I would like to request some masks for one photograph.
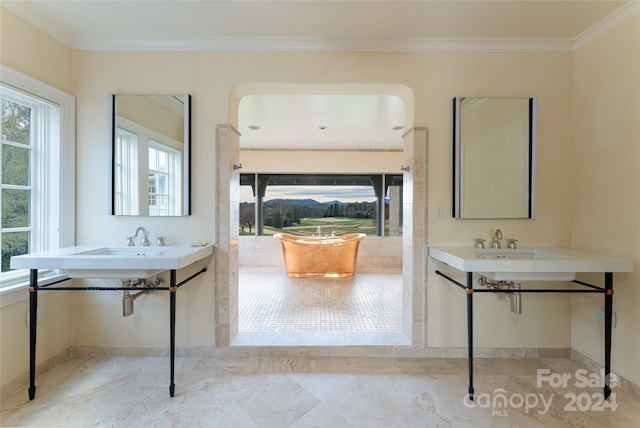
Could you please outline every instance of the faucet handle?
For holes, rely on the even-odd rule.
[[[517,249],[517,247],[516,242],[519,240],[515,239],[507,239],[508,241],[508,248],[511,249]]]
[[[163,236],[159,236],[157,239],[157,245],[160,246],[166,246],[166,243],[165,239],[167,239]]]
[[[133,236],[128,236],[127,239],[127,244],[125,245],[130,246],[135,246],[135,244]]]
[[[485,244],[484,243],[485,239],[478,238],[474,238],[475,242],[474,243],[474,247],[479,249],[483,249],[485,248]]]

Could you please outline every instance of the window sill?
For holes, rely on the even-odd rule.
[[[0,308],[28,300],[29,296],[28,290],[30,285],[28,280],[27,280],[0,288]],[[49,284],[67,278],[67,273],[62,274],[57,274],[38,279],[38,285],[41,286]],[[49,291],[45,289],[38,291],[38,295],[46,294]]]

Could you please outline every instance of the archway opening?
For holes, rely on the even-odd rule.
[[[252,181],[254,198],[259,187],[258,182],[259,177],[298,179],[325,178],[340,176],[375,177],[397,182],[403,178],[398,166],[403,164],[407,154],[403,152],[405,128],[411,128],[413,120],[413,98],[410,89],[397,85],[242,85],[234,90],[231,99],[232,127],[240,130],[237,134],[238,144],[237,155],[231,154],[241,171],[228,170],[230,175],[237,173],[237,178],[229,180],[229,195],[237,195],[238,203],[242,203],[238,186]],[[393,242],[380,231],[379,220],[375,236],[370,240],[359,267],[363,273],[375,268],[385,270],[380,261],[397,259],[394,273],[399,282],[395,304],[396,323],[392,330],[373,330],[371,336],[356,343],[343,334],[346,330],[323,330],[318,334],[318,319],[308,318],[302,335],[292,340],[291,330],[271,326],[251,337],[251,332],[242,327],[244,314],[240,308],[243,289],[243,268],[267,265],[274,260],[282,266],[282,257],[276,241],[263,237],[244,238],[240,236],[240,221],[229,221],[229,237],[238,236],[239,257],[229,257],[229,308],[229,343],[236,345],[394,345],[411,343],[411,312],[412,304],[406,302],[413,296],[412,285],[403,278],[403,237],[397,237]],[[325,140],[325,134],[303,137],[299,127],[293,127],[288,134],[282,130],[280,136],[265,116],[277,110],[276,105],[284,99],[280,96],[274,101],[264,94],[294,95],[299,103],[306,97],[308,105],[315,105],[315,109],[297,104],[288,107],[313,115],[315,111],[336,113],[339,109],[328,107],[332,97],[318,98],[318,94],[330,95],[345,104],[347,95],[358,95],[358,102],[363,102],[369,95],[369,101],[376,99],[377,110],[369,104],[349,107],[362,116],[359,120],[381,133],[373,124],[379,124],[380,108],[384,108],[384,97],[401,107],[402,119],[393,118],[387,143],[364,136],[360,142],[350,142],[348,132]],[[321,131],[340,127],[338,123],[318,115],[306,120],[307,125],[320,123],[329,124],[315,126]],[[377,193],[377,215],[384,215],[386,203],[390,198],[387,185],[383,184],[384,194]],[[299,292],[303,287],[317,287],[310,294],[318,294],[318,289],[331,292],[331,284],[302,287],[298,284],[284,284]],[[255,131],[270,130],[263,146],[257,146]],[[315,316],[320,318],[320,324],[330,324],[328,318],[335,318],[335,312],[325,312]],[[243,100],[254,110],[249,117],[243,116]],[[254,214],[256,229],[260,229],[265,221]],[[379,290],[366,290],[365,296],[383,295]],[[376,317],[374,311],[363,315],[355,314],[362,319]],[[336,285],[342,293],[350,288],[343,283]],[[267,338],[269,331],[273,338],[256,343],[255,337]],[[305,298],[309,306],[318,306],[320,302]],[[286,279],[282,270],[279,274],[280,288]],[[279,313],[274,317],[281,320],[290,316],[286,313]],[[363,337],[364,328],[350,331]],[[384,284],[379,277],[368,282]],[[408,192],[400,190],[400,202]],[[263,303],[267,297],[261,296],[256,299]],[[240,216],[238,207],[232,215]],[[251,256],[243,250],[243,246],[250,250]],[[265,274],[258,274],[258,278],[265,278]],[[273,308],[267,311],[273,317]],[[235,285],[233,272],[237,272]],[[290,340],[277,339],[287,336]],[[294,302],[293,307],[301,308]],[[235,203],[233,196],[229,202]],[[274,306],[282,305],[281,301]]]

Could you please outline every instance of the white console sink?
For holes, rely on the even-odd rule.
[[[464,246],[430,246],[429,251],[429,256],[463,272],[475,272],[496,280],[515,281],[570,281],[574,279],[577,272],[630,272],[634,269],[631,260],[609,257],[560,248],[487,249],[480,249]]]
[[[178,270],[213,254],[213,245],[209,245],[194,247],[187,245],[180,245],[161,247],[85,245],[65,248],[56,250],[11,257],[11,269],[63,269],[71,278],[117,278],[121,279],[138,278],[147,278],[167,270]]]

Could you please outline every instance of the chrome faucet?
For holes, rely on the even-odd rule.
[[[128,238],[128,240],[127,245],[132,246],[136,245],[135,244],[134,239],[138,237],[139,232],[143,231],[143,237],[141,243],[142,246],[149,246],[150,244],[148,237],[148,232],[144,227],[140,226],[136,230],[133,236]]]
[[[500,240],[502,240],[503,239],[501,230],[500,229],[496,229],[492,238],[492,244],[491,244],[493,249],[500,249],[501,245]]]

